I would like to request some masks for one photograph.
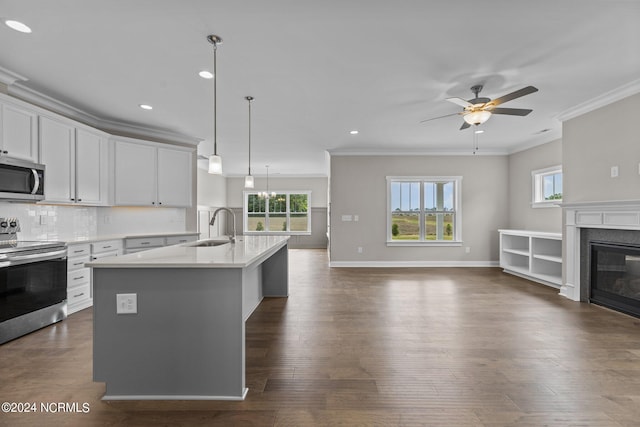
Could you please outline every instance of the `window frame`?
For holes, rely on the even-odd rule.
[[[386,246],[462,246],[462,213],[461,192],[462,176],[387,176],[387,201],[386,205],[387,215]],[[435,213],[425,209],[425,198],[424,183],[441,182],[443,181],[454,182],[454,210],[455,222],[454,233],[451,240],[429,240],[425,239],[424,222],[427,214]],[[420,208],[419,213],[420,235],[418,240],[393,240],[392,231],[392,222],[393,220],[391,187],[394,182],[420,182]]]
[[[544,200],[544,178],[548,176],[559,174],[563,175],[562,164],[541,169],[534,170],[531,172],[532,178],[532,197],[531,206],[534,208],[548,208],[559,207],[559,205],[563,199]],[[564,181],[563,186],[564,188]]]
[[[248,235],[311,235],[311,223],[312,219],[311,210],[311,190],[292,190],[282,191],[272,190],[271,192],[279,195],[282,194],[286,195],[286,208],[285,210],[287,231],[269,231],[269,203],[265,203],[265,214],[266,222],[264,231],[253,231],[248,230],[248,217],[249,219],[248,205],[249,195],[257,195],[263,191],[253,191],[245,190],[243,193],[243,234]],[[291,214],[290,195],[307,195],[307,230],[303,231],[291,231]],[[281,214],[281,212],[276,213]]]

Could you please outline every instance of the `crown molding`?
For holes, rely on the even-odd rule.
[[[12,96],[58,114],[104,131],[117,136],[138,137],[145,139],[150,139],[183,144],[191,146],[196,145],[204,139],[197,138],[163,129],[155,128],[122,122],[104,119],[42,93],[27,87],[19,83],[15,82],[12,84],[8,85],[8,93]],[[0,79],[2,79],[2,72],[8,70],[0,69]]]
[[[508,152],[509,155],[515,154],[523,151],[555,141],[562,138],[562,129],[555,129],[550,131],[543,134],[538,135],[528,140],[523,143],[511,148]]]
[[[327,151],[330,156],[414,156],[497,156],[509,155],[508,151],[504,149],[484,149],[480,148],[475,154],[470,150],[393,150],[357,150],[357,151],[337,149],[328,149]]]
[[[0,66],[0,82],[8,86],[15,84],[18,81],[27,81],[28,79],[21,75]]]
[[[562,122],[569,120],[597,109],[635,94],[640,93],[640,79],[638,79],[621,86],[568,109],[558,114],[555,118]]]

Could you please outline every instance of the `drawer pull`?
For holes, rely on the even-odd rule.
[[[187,242],[187,240],[186,239],[182,239],[178,241],[181,243]]]
[[[111,245],[106,245],[108,246],[104,246],[101,248],[106,249],[110,248],[113,246]]]
[[[141,245],[146,245],[150,244],[150,242],[141,242]]]
[[[84,292],[82,292],[82,293],[74,295],[73,298],[77,298],[83,296],[84,294]]]
[[[85,251],[81,249],[82,250],[75,250],[74,253],[81,253]]]
[[[73,263],[73,266],[83,265],[85,263],[81,262],[76,262],[78,263]]]
[[[80,276],[73,278],[73,280],[80,280],[84,278],[84,276]]]

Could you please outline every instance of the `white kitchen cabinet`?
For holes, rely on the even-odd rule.
[[[37,112],[7,100],[5,96],[0,99],[0,154],[14,158],[18,158],[35,162],[39,162],[38,147],[38,137]]]
[[[167,148],[155,143],[116,139],[114,143],[114,195],[115,205],[138,206],[187,207],[192,205],[192,160],[194,153],[193,149]]]
[[[76,312],[92,305],[91,292],[91,270],[83,265],[90,260],[90,244],[86,243],[79,244],[68,244],[67,275],[67,306],[68,314],[72,314]]]
[[[107,205],[108,189],[108,151],[106,134],[75,126],[73,122],[56,118],[41,116],[39,121],[40,127],[40,145],[41,161],[46,167],[45,202],[70,203],[88,205]]]
[[[177,150],[164,148],[158,148],[157,154],[158,176],[158,202],[164,206],[192,206],[192,201],[191,197],[192,189],[192,161],[193,153],[190,151]]]
[[[562,235],[558,233],[539,232],[522,230],[499,230],[500,236],[500,265],[505,272],[526,278],[558,289],[562,283]]]
[[[77,203],[96,205],[106,205],[108,202],[108,140],[106,134],[95,131],[80,128],[76,128],[76,133],[75,156],[76,164],[75,195]]]

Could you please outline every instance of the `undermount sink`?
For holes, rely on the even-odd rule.
[[[197,247],[211,247],[224,245],[230,243],[229,240],[204,240],[202,241],[197,241],[190,245],[188,246]]]

